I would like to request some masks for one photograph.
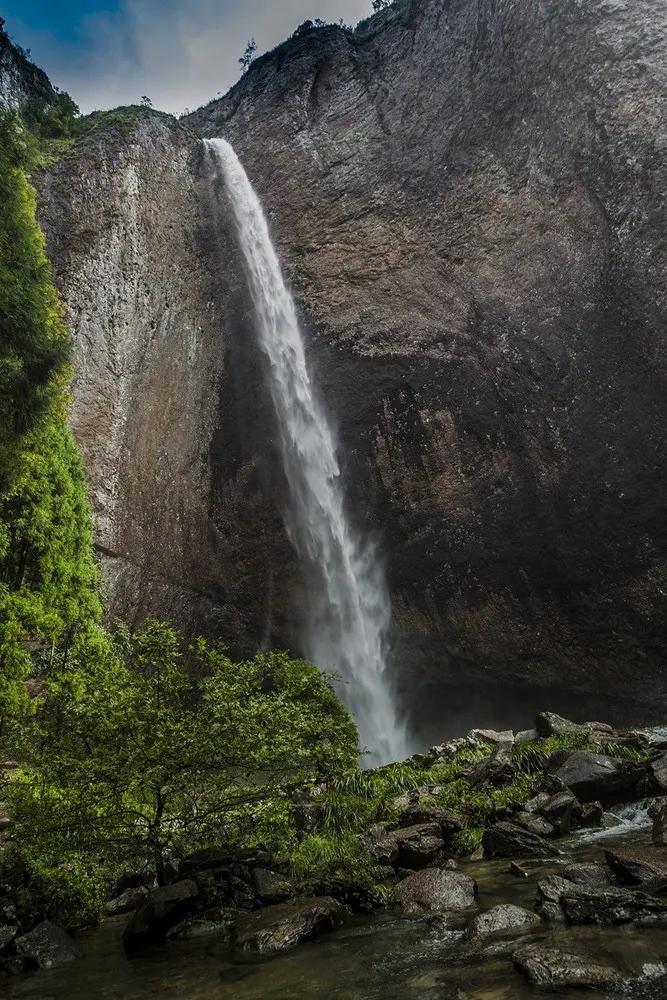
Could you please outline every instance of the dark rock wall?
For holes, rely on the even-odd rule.
[[[599,714],[621,723],[663,717],[667,678],[663,669],[666,579],[664,514],[665,124],[667,13],[659,0],[405,0],[352,35],[334,27],[306,33],[259,60],[229,95],[189,117],[188,129],[231,139],[261,196],[307,332],[312,365],[340,434],[352,518],[381,539],[394,604],[394,668],[424,740],[476,724],[513,723],[544,704],[576,717]],[[283,481],[275,458],[273,421],[245,283],[224,201],[213,198],[194,132],[149,113],[133,137],[99,136],[42,179],[42,215],[72,324],[77,364],[73,419],[91,477],[99,546],[105,557],[112,612],[174,614],[185,626],[213,629],[249,652],[262,643],[297,646],[301,578],[280,523]]]
[[[355,518],[382,535],[394,603],[395,663],[406,697],[419,703],[423,725],[456,727],[464,715],[506,722],[542,702],[585,713],[595,709],[626,719],[661,713],[667,678],[663,672],[665,612],[664,447],[665,194],[667,19],[662,3],[543,0],[426,0],[403,3],[353,37],[333,27],[306,34],[263,58],[228,96],[195,113],[188,123],[204,135],[224,135],[234,144],[261,195],[310,336],[311,357],[344,443]]]

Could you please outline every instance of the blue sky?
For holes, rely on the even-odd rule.
[[[0,6],[10,37],[31,51],[32,60],[45,69],[55,84],[70,92],[83,111],[137,102],[144,93],[152,99],[154,106],[175,113],[196,107],[229,88],[240,75],[237,60],[250,36],[255,36],[259,53],[272,47],[308,17],[354,23],[371,13],[371,0],[185,0],[92,0],[80,4],[67,0],[10,0]]]

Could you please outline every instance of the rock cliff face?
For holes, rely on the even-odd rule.
[[[265,608],[256,604],[268,563],[254,524],[253,457],[239,453],[229,474],[215,444],[243,438],[231,400],[221,393],[228,376],[224,300],[232,295],[208,239],[207,200],[197,186],[202,162],[202,142],[168,116],[136,108],[108,114],[40,177],[40,217],[65,303],[74,346],[75,378],[72,389],[72,425],[88,471],[96,530],[96,545],[103,564],[109,616],[138,621],[150,613],[169,616],[187,630],[202,629],[233,638],[236,648],[256,649],[265,628]]]
[[[0,18],[0,108],[18,109],[32,98],[40,98],[51,104],[56,95],[46,74],[32,63],[26,53],[13,44],[4,30],[4,19]]]
[[[221,633],[248,651],[264,642],[297,645],[301,578],[280,523],[282,480],[273,450],[274,428],[233,229],[210,189],[197,135],[222,135],[233,143],[263,201],[307,330],[312,364],[339,430],[353,518],[380,537],[394,602],[394,668],[424,740],[475,722],[510,724],[536,706],[627,722],[661,715],[664,703],[665,548],[664,485],[666,248],[664,226],[667,66],[667,16],[660,0],[402,0],[352,34],[333,27],[306,32],[259,60],[231,92],[179,124],[147,112],[127,134],[110,126],[95,130],[42,178],[42,217],[71,320],[77,361],[73,421],[91,475],[99,546],[105,557],[112,611],[140,616],[151,610]]]
[[[204,135],[223,135],[234,144],[264,202],[311,339],[311,353],[329,405],[339,422],[356,517],[382,533],[394,603],[396,665],[406,694],[419,702],[423,723],[472,712],[506,722],[517,709],[557,700],[568,709],[608,710],[629,720],[665,691],[661,629],[665,624],[664,440],[665,200],[667,21],[664,4],[651,0],[415,0],[399,3],[352,36],[334,27],[308,32],[259,61],[229,95],[194,114],[188,122]]]

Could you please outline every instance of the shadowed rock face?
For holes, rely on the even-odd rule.
[[[233,143],[265,205],[281,259],[301,309],[314,370],[339,431],[353,519],[381,540],[394,603],[394,670],[425,742],[475,725],[510,726],[544,704],[575,718],[605,716],[618,724],[660,717],[667,679],[660,671],[666,575],[663,472],[665,295],[664,176],[667,20],[661,0],[425,0],[398,3],[352,36],[335,27],[307,32],[261,59],[226,97],[189,116],[187,125],[201,136],[223,135]],[[167,119],[147,112],[131,135],[96,131],[72,161],[61,161],[42,180],[42,217],[72,325],[77,367],[72,421],[91,476],[98,542],[105,559],[112,612],[172,614],[184,625],[215,630],[248,652],[265,642],[298,647],[301,577],[280,523],[282,479],[274,459],[274,427],[235,238],[224,205],[214,210],[196,135]]]
[[[329,407],[338,420],[355,518],[382,537],[394,603],[395,665],[407,697],[417,703],[423,729],[459,728],[464,716],[509,724],[542,702],[583,717],[595,707],[622,721],[661,712],[652,702],[664,691],[659,630],[664,621],[665,554],[663,465],[665,260],[664,173],[667,23],[661,2],[423,0],[401,3],[353,37],[335,28],[319,29],[291,41],[257,63],[230,94],[192,115],[188,122],[203,135],[223,135],[234,144],[266,206],[282,258],[309,330],[312,359]]]
[[[237,649],[254,650],[261,642],[267,614],[262,602],[262,582],[280,553],[270,538],[282,538],[279,517],[260,492],[262,449],[253,446],[262,423],[246,431],[237,417],[232,383],[238,372],[229,370],[224,299],[234,302],[233,290],[209,241],[207,210],[198,189],[202,153],[200,140],[166,116],[142,112],[104,120],[40,179],[40,216],[65,302],[73,339],[76,376],[73,386],[72,425],[88,471],[96,531],[94,538],[104,566],[109,616],[139,621],[149,614],[168,615],[188,631],[201,629],[233,638]]]

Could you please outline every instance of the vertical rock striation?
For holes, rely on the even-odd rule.
[[[335,27],[305,31],[258,61],[231,92],[179,123],[154,113],[103,117],[41,180],[41,214],[71,322],[77,367],[72,421],[86,459],[113,612],[173,614],[186,625],[213,629],[248,650],[264,642],[298,645],[302,580],[280,523],[282,476],[275,458],[275,425],[251,328],[252,313],[233,231],[224,213],[214,217],[196,135],[231,140],[267,210],[274,240],[299,306],[311,361],[341,438],[352,518],[362,530],[377,533],[385,553],[394,609],[394,665],[424,736],[475,723],[506,726],[544,703],[570,716],[607,715],[619,723],[660,716],[664,702],[665,548],[664,487],[666,248],[664,236],[667,66],[667,15],[662,0],[400,0],[352,34]]]
[[[394,600],[396,660],[407,693],[420,707],[422,726],[443,727],[443,712],[501,722],[546,701],[569,711],[607,710],[631,720],[664,696],[663,645],[665,575],[664,481],[665,177],[667,66],[667,16],[658,0],[533,0],[402,0],[351,34],[334,27],[305,32],[261,59],[230,93],[190,116],[189,124],[204,136],[221,135],[233,142],[269,212],[275,238],[310,334],[310,350],[345,444],[357,518],[382,531]]]

